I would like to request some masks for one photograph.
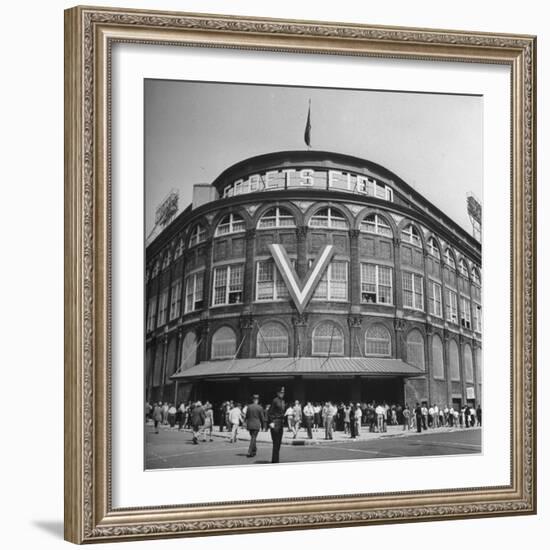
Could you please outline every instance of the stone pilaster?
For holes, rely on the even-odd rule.
[[[359,241],[360,231],[356,229],[349,230],[350,242],[350,262],[349,285],[349,290],[353,313],[360,311],[361,295],[361,279],[359,253]]]
[[[166,331],[162,338],[163,353],[162,354],[161,377],[161,391],[160,389],[161,395],[161,400],[164,401],[165,397],[166,371],[167,362],[168,340],[168,336]]]
[[[361,339],[362,317],[359,315],[352,315],[348,317],[348,323],[350,334],[350,351],[349,353],[350,357],[364,357],[364,350],[363,345]]]
[[[401,254],[400,246],[402,241],[397,237],[393,237],[394,257],[394,274],[393,297],[394,303],[398,311],[403,309],[402,284]]]
[[[256,234],[256,229],[250,229],[246,231],[245,238],[245,260],[243,286],[243,301],[245,305],[249,305],[254,301],[255,281],[255,272],[254,253]]]
[[[252,335],[254,326],[256,323],[252,315],[248,314],[245,314],[240,316],[239,323],[241,335],[240,339],[237,345],[239,345],[244,338],[241,348],[239,352],[239,357],[246,358],[254,357],[254,346],[252,340]]]
[[[308,323],[306,314],[299,314],[297,312],[293,318],[294,332],[294,348],[296,357],[300,357],[307,356],[309,352],[307,344],[307,329]]]
[[[299,226],[296,228],[297,246],[297,257],[296,272],[298,276],[302,281],[308,271],[307,258],[307,240],[308,226]]]

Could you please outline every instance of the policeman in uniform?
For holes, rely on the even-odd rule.
[[[285,406],[284,396],[285,390],[282,386],[277,393],[277,397],[274,398],[271,404],[268,414],[268,420],[273,444],[272,457],[272,463],[279,463],[279,454],[284,428],[284,416],[286,405]]]

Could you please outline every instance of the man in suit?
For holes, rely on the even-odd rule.
[[[197,401],[194,406],[191,413],[191,422],[193,433],[193,438],[192,440],[193,444],[198,444],[198,440],[200,432],[204,425],[206,417],[206,415],[203,407],[201,401]]]
[[[256,394],[252,396],[252,403],[247,406],[245,416],[246,426],[250,434],[250,443],[247,455],[247,457],[252,457],[256,455],[257,451],[256,441],[259,432],[263,427],[265,420],[265,415],[263,407],[259,403],[259,395]]]
[[[422,409],[423,409],[417,401],[414,411],[416,422],[417,431],[419,434],[422,430],[423,424],[423,413]]]
[[[283,386],[278,391],[276,396],[273,400],[269,409],[268,418],[272,441],[273,442],[272,459],[272,463],[279,463],[279,453],[283,435],[284,425],[284,417],[286,405],[284,399],[285,390]]]

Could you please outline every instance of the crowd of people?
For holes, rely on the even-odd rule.
[[[154,423],[155,432],[159,433],[159,427],[164,426],[177,430],[189,429],[193,430],[193,443],[212,441],[212,431],[216,425],[220,432],[225,430],[231,434],[229,441],[235,443],[240,428],[255,431],[253,450],[248,454],[255,453],[255,438],[259,431],[268,430],[275,414],[282,425],[281,430],[286,429],[293,438],[297,437],[300,429],[304,429],[309,439],[313,439],[313,433],[323,429],[325,440],[333,439],[334,431],[343,432],[353,438],[359,437],[362,430],[379,433],[386,432],[388,426],[402,426],[402,430],[416,430],[417,432],[444,427],[467,427],[482,426],[482,410],[479,404],[475,407],[467,405],[459,407],[422,404],[416,403],[412,410],[408,405],[380,403],[341,403],[337,405],[330,401],[323,403],[308,401],[303,404],[297,400],[292,403],[286,404],[283,399],[278,403],[273,402],[265,407],[259,404],[259,395],[253,395],[250,403],[244,405],[234,400],[224,401],[216,410],[208,400],[204,404],[200,401],[176,404],[159,402],[154,404],[146,403],[146,419]],[[269,410],[275,405],[284,407],[282,413]]]

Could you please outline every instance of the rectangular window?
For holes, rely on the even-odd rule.
[[[186,313],[202,309],[204,304],[203,297],[203,284],[204,272],[189,275],[186,280],[186,289],[185,312]]]
[[[170,320],[176,319],[180,314],[180,308],[182,288],[182,284],[181,279],[171,284],[170,312]]]
[[[273,260],[257,261],[256,280],[256,301],[274,301],[286,299],[289,297],[288,291],[285,283],[274,261]]]
[[[371,303],[392,304],[392,268],[379,265],[362,263],[361,266],[361,301],[364,303]]]
[[[244,265],[232,265],[218,268],[215,268],[214,272],[213,293],[213,305],[224,305],[241,303],[243,296],[243,283]]]
[[[313,296],[314,300],[346,301],[348,296],[348,266],[347,262],[339,261],[333,261],[328,267],[318,284]]]
[[[147,315],[147,326],[146,324],[147,331],[151,331],[155,329],[156,311],[157,303],[157,299],[158,298],[154,297],[149,300]]]
[[[476,332],[480,332],[481,334],[482,326],[482,318],[481,305],[478,304],[474,302],[473,313],[473,327]]]
[[[168,288],[162,291],[160,296],[159,309],[157,322],[157,326],[163,326],[166,322],[166,318],[168,307]]]
[[[454,323],[458,323],[458,315],[457,296],[456,292],[446,288],[446,320]]]
[[[422,311],[424,310],[423,299],[423,277],[419,275],[409,272],[403,272],[403,305],[405,307]]]
[[[461,297],[461,326],[468,329],[471,329],[471,317],[470,300],[464,297]]]
[[[429,281],[428,299],[429,311],[430,314],[438,317],[442,317],[442,302],[441,285],[433,281]]]

